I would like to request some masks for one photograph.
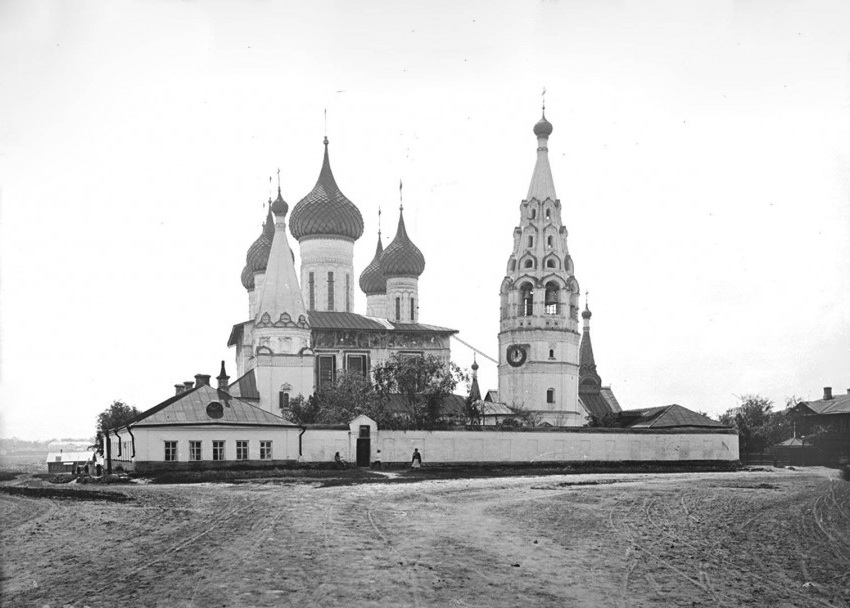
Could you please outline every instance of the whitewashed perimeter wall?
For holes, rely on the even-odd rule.
[[[418,448],[425,463],[523,462],[637,461],[736,461],[739,457],[738,435],[734,433],[689,431],[654,431],[650,430],[611,432],[593,431],[565,432],[413,431],[376,430],[371,435],[371,461],[375,461],[377,449],[382,449],[381,462],[409,462],[414,448]],[[304,436],[302,462],[330,461],[336,451],[352,463],[356,458],[356,427],[350,431],[308,429]]]

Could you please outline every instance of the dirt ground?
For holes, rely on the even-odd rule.
[[[400,473],[387,473],[386,483],[331,484],[301,480],[258,480],[236,484],[98,486],[97,492],[119,493],[110,499],[101,495],[69,496],[67,492],[89,492],[90,486],[60,486],[59,494],[38,492],[57,485],[21,478],[11,482],[17,489],[0,493],[3,606],[170,606],[452,606],[477,607],[557,606],[850,606],[850,485],[831,470],[812,468],[721,473],[627,474],[437,480],[397,483]]]

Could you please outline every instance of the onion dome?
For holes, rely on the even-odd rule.
[[[479,366],[476,359],[475,358],[471,367],[472,371],[476,373],[479,368]]]
[[[278,187],[278,193],[277,197],[271,206],[271,213],[275,215],[286,215],[289,207],[282,197],[280,187]],[[272,233],[273,231],[273,225],[272,227]]]
[[[306,238],[325,237],[344,238],[355,242],[363,233],[363,220],[359,210],[338,188],[330,168],[328,150],[328,139],[324,138],[325,149],[323,164],[318,180],[312,191],[307,195],[294,207],[290,222],[290,229],[295,239],[299,241]]]
[[[265,271],[267,265],[274,233],[274,223],[271,210],[271,200],[261,235],[250,246],[246,255],[246,265],[242,272],[241,279],[243,286],[248,290],[254,289],[254,272],[260,272]]]
[[[542,136],[549,137],[553,131],[553,127],[551,123],[545,118],[545,109],[542,117],[534,126],[533,131],[535,135],[539,137]]]
[[[588,320],[591,318],[592,314],[586,304],[585,310],[582,313],[582,318],[586,320]]]
[[[367,296],[372,295],[386,294],[386,279],[381,269],[381,258],[384,250],[381,242],[380,231],[378,237],[378,242],[375,255],[373,259],[366,267],[360,276],[359,283],[361,289]]]
[[[388,245],[380,259],[380,267],[385,277],[418,277],[423,273],[425,266],[424,256],[408,237],[403,218],[403,208],[400,212],[397,234],[392,242]]]

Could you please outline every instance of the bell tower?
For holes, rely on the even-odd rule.
[[[562,206],[556,195],[548,157],[548,140],[553,130],[552,124],[545,118],[545,105],[542,119],[535,124],[533,131],[537,139],[537,158],[527,196],[520,204],[519,224],[513,231],[513,250],[508,259],[506,273],[500,289],[500,319],[498,379],[500,400],[510,406],[516,405],[538,413],[543,421],[558,426],[581,426],[585,424],[585,411],[578,398],[579,360],[578,302],[579,290],[567,244],[568,232],[562,221]]]

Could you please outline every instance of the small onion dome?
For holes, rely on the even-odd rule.
[[[384,250],[381,241],[379,232],[378,242],[375,255],[373,259],[360,275],[359,284],[361,289],[367,296],[372,295],[386,294],[386,279],[381,269],[381,258]]]
[[[380,259],[380,267],[385,277],[418,277],[424,272],[425,262],[423,254],[412,242],[407,235],[402,212],[400,211],[399,221],[397,233],[392,242],[388,245]]]
[[[248,290],[254,289],[254,281],[253,272],[265,271],[270,253],[271,245],[274,235],[274,222],[271,213],[270,205],[263,227],[262,233],[249,248],[246,255],[246,265],[242,272],[241,279],[243,286]]]
[[[281,192],[279,187],[277,197],[271,206],[271,213],[275,215],[286,215],[289,207],[282,197]]]
[[[592,314],[588,307],[586,306],[584,311],[582,313],[582,318],[587,320],[591,318]]]
[[[544,111],[542,118],[534,126],[533,131],[535,135],[539,137],[543,136],[547,137],[551,135],[553,128],[552,124],[546,119]]]
[[[476,360],[474,360],[472,365],[471,368],[473,372],[475,372],[479,369],[479,365],[478,365]]]
[[[305,238],[326,236],[344,238],[353,241],[357,240],[363,233],[363,220],[359,210],[351,201],[344,196],[337,186],[330,167],[328,151],[328,141],[326,137],[324,141],[325,148],[323,164],[318,180],[312,191],[295,205],[290,221],[290,229],[295,239],[299,241]]]
[[[254,275],[253,271],[246,265],[243,269],[241,276],[241,281],[243,285],[246,290],[251,290],[255,288]]]

